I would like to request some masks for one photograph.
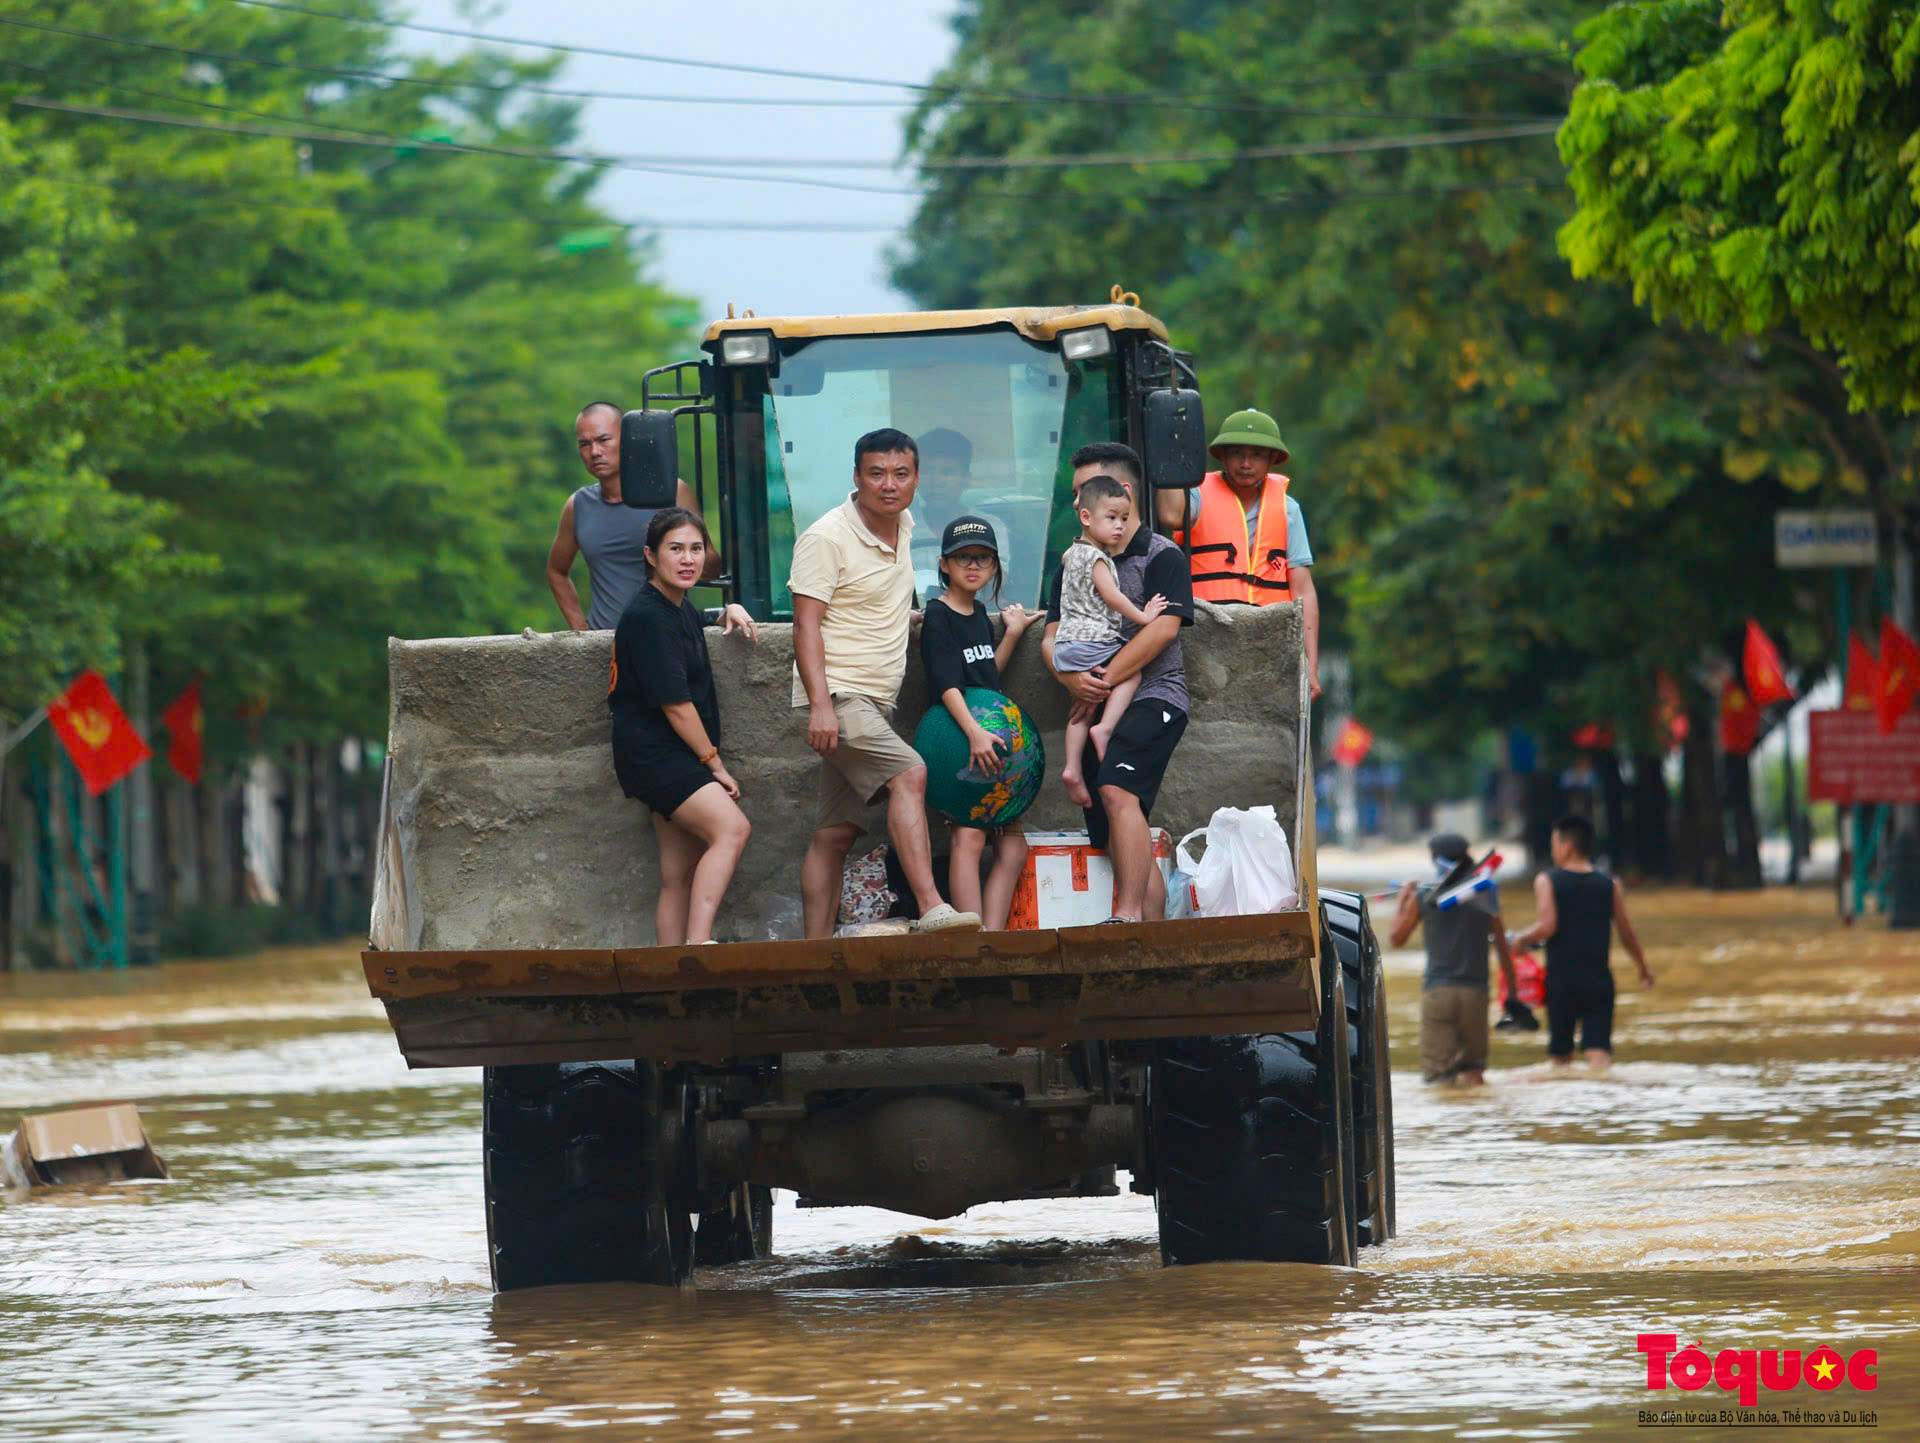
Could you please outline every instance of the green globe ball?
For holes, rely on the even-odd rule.
[[[997,827],[1014,821],[1028,809],[1039,793],[1047,768],[1041,739],[1016,703],[996,691],[968,687],[963,694],[970,714],[990,736],[1002,743],[1003,770],[995,777],[975,770],[965,736],[945,706],[934,705],[920,723],[913,745],[928,767],[927,805],[951,820],[981,827]]]

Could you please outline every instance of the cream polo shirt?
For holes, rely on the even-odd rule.
[[[863,524],[851,493],[848,500],[816,521],[795,543],[788,591],[827,603],[822,625],[827,685],[831,693],[860,695],[890,709],[905,675],[915,584],[910,555],[913,519],[905,510],[899,514],[898,546],[885,545]],[[809,704],[795,661],[792,684],[792,706]]]

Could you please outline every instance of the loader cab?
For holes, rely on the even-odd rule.
[[[1195,456],[1171,455],[1154,420],[1168,392],[1192,398],[1190,360],[1171,351],[1164,327],[1128,297],[1108,305],[860,316],[761,318],[749,315],[713,323],[702,342],[707,358],[650,373],[642,409],[711,416],[713,463],[680,452],[717,483],[718,495],[702,499],[720,526],[727,568],[721,585],[759,619],[790,620],[793,602],[785,586],[797,537],[850,494],[854,441],[867,431],[890,426],[914,436],[922,451],[911,558],[922,600],[938,592],[938,541],[945,523],[963,512],[986,516],[997,529],[1003,568],[1002,602],[1041,603],[1044,581],[1079,527],[1071,502],[1071,455],[1088,442],[1117,439],[1146,454],[1152,481],[1198,481]],[[648,496],[645,485],[629,484],[628,496]],[[644,418],[657,434],[663,417]]]

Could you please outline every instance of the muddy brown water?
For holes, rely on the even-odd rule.
[[[476,1072],[406,1072],[347,948],[294,951],[131,974],[0,978],[0,1129],[22,1112],[119,1098],[136,1100],[175,1178],[0,1200],[0,1438],[549,1439],[584,1427],[609,1437],[1037,1439],[1616,1437],[1661,1414],[1739,1411],[1721,1389],[1648,1391],[1637,1333],[1672,1332],[1682,1347],[1877,1350],[1877,1390],[1761,1392],[1754,1419],[1783,1431],[1871,1417],[1876,1436],[1920,1438],[1920,937],[1833,925],[1824,894],[1711,897],[1675,891],[1639,901],[1659,986],[1622,993],[1612,1076],[1547,1075],[1538,1038],[1496,1040],[1492,1085],[1474,1096],[1423,1088],[1413,1073],[1419,956],[1390,955],[1401,1236],[1350,1271],[1274,1265],[1160,1269],[1148,1198],[989,1205],[938,1225],[872,1210],[777,1210],[774,1260],[700,1274],[684,1291],[615,1286],[490,1295],[484,1255]]]

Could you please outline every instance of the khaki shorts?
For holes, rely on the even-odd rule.
[[[892,729],[886,709],[867,697],[836,693],[832,699],[840,730],[836,748],[822,760],[818,793],[816,829],[846,824],[865,829],[869,801],[899,774],[924,764],[917,752]],[[806,728],[809,708],[794,709],[803,733]]]
[[[1424,1081],[1431,1082],[1448,1081],[1461,1072],[1486,1070],[1489,1044],[1489,992],[1484,989],[1455,985],[1442,985],[1423,989],[1420,1007],[1420,1052]]]

